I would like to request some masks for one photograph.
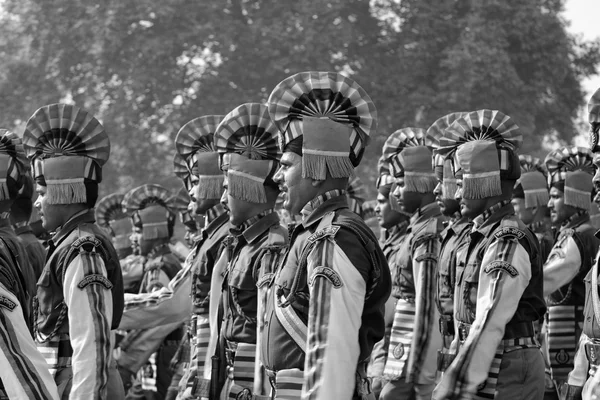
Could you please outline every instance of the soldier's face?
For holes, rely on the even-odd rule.
[[[228,183],[227,172],[225,169],[224,174],[225,177],[224,182],[224,192],[220,202],[229,210],[229,215],[230,223],[234,226],[238,226],[257,214],[257,204],[248,202],[247,201],[235,198],[228,193]]]
[[[197,178],[192,181],[192,186],[189,191],[190,200],[190,204],[187,209],[190,210],[191,215],[201,215],[205,214],[208,210],[216,205],[220,203],[220,199],[203,199],[198,196],[198,191],[199,187],[198,182]]]
[[[550,188],[549,197],[548,208],[550,209],[550,213],[551,223],[554,225],[558,225],[565,221],[577,212],[577,208],[565,204],[564,199],[564,192],[554,186]]]
[[[37,210],[41,218],[43,227],[46,231],[51,232],[55,231],[58,228],[65,222],[65,217],[68,212],[68,205],[54,204],[49,204],[46,195],[47,187],[37,184],[36,189],[38,196],[34,204],[34,206]]]
[[[317,195],[318,191],[317,187],[313,184],[313,180],[309,178],[302,178],[302,157],[292,152],[284,152],[280,161],[280,167],[273,178],[274,182],[279,185],[280,190],[284,196],[283,207],[290,212],[291,215],[299,215],[303,207]]]
[[[389,229],[401,222],[404,216],[391,208],[390,201],[388,197],[381,193],[378,193],[377,198],[377,204],[375,208],[375,213],[380,226],[384,229]]]
[[[593,179],[593,182],[595,191],[594,202],[600,205],[600,153],[594,153],[593,157],[593,161],[595,172]]]
[[[402,177],[396,177],[395,180],[395,187],[392,192],[394,197],[398,200],[398,205],[401,211],[409,214],[413,214],[418,210],[421,205],[421,201],[423,197],[423,194],[406,190],[404,178]]]
[[[458,189],[455,195],[455,199],[459,202],[460,206],[460,211],[463,216],[472,219],[483,213],[486,210],[488,203],[487,199],[465,199],[463,195],[462,186],[462,180],[457,180]]]
[[[525,199],[521,198],[512,198],[511,202],[515,210],[515,213],[518,218],[522,220],[524,224],[528,225],[534,222],[534,209],[529,209],[525,207]]]
[[[460,206],[458,201],[454,197],[454,193],[443,193],[443,189],[442,182],[438,180],[438,183],[434,189],[434,193],[436,202],[440,208],[443,215],[448,216],[452,216],[460,211]]]

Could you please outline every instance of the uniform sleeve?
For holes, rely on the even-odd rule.
[[[331,239],[324,239],[317,244],[309,256],[307,273],[310,296],[307,344],[302,395],[303,399],[311,400],[350,399],[355,389],[355,375],[360,352],[358,337],[366,292],[366,281],[343,250]]]
[[[584,333],[582,333],[579,340],[578,347],[574,360],[574,366],[573,370],[569,373],[567,382],[570,386],[574,386],[583,387],[587,379],[588,372],[589,368],[589,364],[587,358],[585,348],[585,344],[589,341],[589,337]]]
[[[438,313],[434,301],[436,282],[437,263],[440,245],[438,235],[431,235],[422,239],[417,244],[413,251],[412,260],[416,294],[415,301],[415,325],[413,338],[414,342],[410,348],[411,353],[409,359],[409,372],[408,381],[423,384],[434,384],[437,368],[436,361],[436,354],[441,345],[441,337],[438,329],[434,329],[434,322]]]
[[[544,286],[544,295],[545,297],[567,284],[575,277],[581,268],[582,258],[578,247],[573,237],[568,235],[564,240],[557,243],[552,250],[543,268]]]
[[[161,268],[153,268],[146,271],[143,278],[142,288],[144,292],[151,292],[156,291],[168,286],[170,280],[166,272]]]
[[[112,348],[110,336],[113,309],[111,289],[113,284],[108,280],[105,265],[100,256],[95,251],[89,252],[82,249],[67,267],[64,274],[63,291],[65,302],[68,308],[69,332],[73,353],[73,380],[70,398],[102,399],[106,397],[108,377],[108,371]]]
[[[124,330],[135,329],[145,329],[155,327],[159,325],[185,321],[189,316],[191,312],[191,302],[190,298],[191,288],[191,266],[189,263],[184,269],[180,270],[174,278],[164,287],[151,293],[131,294],[125,293],[125,305],[119,328]]]
[[[37,349],[25,322],[21,306],[17,298],[0,283],[0,366],[0,381],[5,383],[4,388],[9,398],[13,399],[58,399],[58,392],[54,381],[48,369],[48,365]]]
[[[501,238],[493,242],[488,248],[483,258],[480,271],[477,298],[476,316],[466,341],[460,348],[457,356],[447,370],[434,395],[434,399],[456,399],[469,398],[476,393],[477,386],[485,381],[498,347],[504,335],[506,325],[514,315],[521,297],[531,278],[531,266],[528,254],[524,247],[515,240]]]

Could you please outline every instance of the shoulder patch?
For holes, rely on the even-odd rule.
[[[308,239],[309,242],[315,242],[323,239],[327,237],[335,237],[341,226],[331,225],[319,230],[310,236]]]
[[[319,266],[314,268],[313,272],[309,280],[308,285],[313,286],[315,279],[320,276],[330,281],[335,288],[341,288],[343,285],[342,281],[338,273],[333,270],[334,269],[327,267]]]
[[[438,257],[436,254],[432,253],[426,253],[417,257],[416,260],[418,262],[428,261],[432,261],[437,262],[438,258]]]
[[[441,236],[437,233],[423,233],[425,234],[420,234],[416,237],[414,239],[413,244],[413,248],[416,248],[427,242],[441,239]]]
[[[524,232],[520,229],[516,227],[504,227],[494,233],[494,235],[496,239],[519,240],[525,237],[525,232]]]
[[[0,307],[6,308],[7,309],[12,312],[16,307],[17,305],[16,303],[7,297],[5,296],[1,296],[0,294]]]
[[[83,278],[77,285],[79,289],[83,289],[87,286],[93,284],[97,284],[103,286],[108,290],[112,289],[113,285],[108,278],[100,274],[91,274],[93,275],[88,275]]]
[[[518,272],[514,266],[512,266],[509,262],[497,260],[499,261],[494,261],[487,265],[485,269],[484,270],[485,273],[489,274],[495,271],[503,271],[507,273],[512,277],[516,277],[518,274]]]

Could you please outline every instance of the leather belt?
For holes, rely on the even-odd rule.
[[[521,322],[511,323],[506,325],[503,340],[520,338],[527,337],[535,337],[535,329],[534,325],[532,321]],[[471,326],[472,325],[460,322],[458,326],[459,331],[458,333],[460,342],[464,342],[468,336]]]

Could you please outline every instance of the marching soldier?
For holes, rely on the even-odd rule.
[[[583,399],[588,400],[600,398],[600,375],[597,371],[600,364],[600,303],[598,279],[599,272],[598,267],[599,260],[597,256],[591,269],[584,279],[585,287],[585,306],[583,314],[583,331],[580,338],[572,372],[569,374],[567,384],[562,389],[561,394],[565,400],[581,400],[583,391]],[[600,148],[599,144],[600,126],[600,90],[597,90],[588,103],[589,122],[591,126],[590,135],[590,149],[593,155],[593,164],[595,171],[593,178],[593,185],[596,189],[595,202],[600,205]]]
[[[44,267],[46,254],[45,248],[35,235],[30,225],[30,221],[33,209],[33,195],[35,191],[34,183],[29,172],[23,174],[23,185],[18,194],[11,207],[10,214],[10,220],[18,239],[22,245],[30,265],[34,272],[35,282],[38,280]]]
[[[450,347],[455,338],[454,321],[454,290],[456,278],[456,253],[460,245],[464,243],[471,231],[472,223],[467,217],[462,216],[459,203],[460,199],[455,197],[458,190],[451,160],[445,158],[437,153],[434,157],[434,168],[438,182],[434,192],[437,204],[440,208],[442,215],[449,219],[441,236],[442,240],[437,265],[437,287],[435,299],[439,315],[439,329],[442,340],[442,346],[438,353],[437,368],[442,373],[448,366],[454,355],[450,354]],[[452,113],[440,118],[434,122],[427,132],[438,145],[444,131],[457,119],[467,114],[465,113]]]
[[[568,375],[574,367],[574,358],[581,331],[585,299],[585,289],[584,278],[591,269],[593,259],[598,249],[599,242],[594,235],[595,230],[590,223],[589,212],[593,187],[592,180],[593,171],[592,154],[588,148],[568,147],[555,150],[547,155],[545,162],[549,173],[550,199],[548,203],[552,224],[560,227],[556,242],[544,265],[544,293],[548,307],[547,322],[547,342],[550,361],[551,376],[557,389],[566,382]]]
[[[102,198],[98,203],[96,207],[96,220],[98,225],[106,229],[110,234],[112,238],[112,242],[120,259],[124,259],[132,254],[132,245],[130,240],[131,232],[131,224],[129,216],[124,212],[122,204],[124,198],[124,194],[114,193]]]
[[[176,167],[175,172],[190,188],[191,207],[195,213],[205,216],[204,228],[189,255],[182,270],[169,282],[168,286],[152,293],[126,297],[125,309],[120,327],[125,329],[142,328],[150,328],[165,324],[183,322],[192,313],[190,325],[191,346],[191,356],[188,367],[180,383],[179,393],[184,398],[193,398],[208,397],[210,371],[205,371],[205,363],[211,330],[209,324],[209,308],[213,303],[217,303],[220,295],[220,285],[215,286],[217,290],[210,290],[213,272],[225,238],[229,233],[228,214],[220,203],[223,190],[224,177],[219,167],[219,158],[214,145],[214,132],[223,116],[203,116],[186,123],[180,130],[175,141],[178,158],[189,166],[189,173],[180,174]],[[212,299],[214,293],[217,300]]]
[[[385,383],[384,370],[387,359],[394,312],[400,288],[397,284],[399,270],[398,266],[393,263],[405,237],[410,217],[400,212],[396,200],[392,195],[392,188],[394,180],[389,170],[389,164],[381,157],[378,162],[379,176],[376,182],[377,193],[375,212],[382,231],[380,239],[380,246],[390,267],[392,286],[392,294],[386,304],[386,329],[384,338],[376,343],[371,354],[371,358],[368,369],[368,377],[372,379],[372,389],[377,399]]]
[[[191,200],[189,193],[189,187],[182,187],[173,198],[173,209],[178,213],[180,221],[184,227],[186,234],[185,232],[184,240],[186,241],[187,245],[192,247],[198,238],[198,224],[195,217],[189,207]]]
[[[376,110],[369,96],[356,82],[337,73],[325,72],[305,72],[291,76],[280,83],[271,94],[268,101],[270,117],[278,127],[283,154],[275,180],[286,194],[284,206],[291,214],[303,217],[292,232],[290,248],[270,287],[262,336],[261,357],[275,389],[274,399],[342,399],[363,398],[370,395],[370,386],[366,377],[366,367],[374,344],[384,337],[384,305],[390,293],[391,286],[388,265],[374,235],[362,219],[349,210],[345,190],[349,178],[361,160],[370,135],[376,128]]]
[[[19,399],[58,399],[57,388],[44,359],[37,349],[32,337],[31,316],[31,292],[27,293],[27,283],[20,264],[19,256],[14,243],[9,245],[8,240],[16,242],[16,238],[11,238],[10,232],[3,228],[0,233],[0,363],[4,367],[0,369],[0,398]],[[27,161],[24,154],[21,141],[14,133],[0,129],[0,151],[1,169],[0,211],[5,216],[11,207],[11,199],[15,199],[24,183]]]
[[[278,167],[281,154],[277,144],[277,131],[270,119],[266,106],[256,103],[246,103],[231,111],[218,126],[215,135],[215,145],[220,156],[220,164],[225,176],[225,192],[221,201],[229,208],[231,233],[226,240],[227,247],[223,255],[227,261],[220,307],[223,316],[219,333],[220,339],[214,355],[224,354],[225,358],[221,360],[220,371],[212,370],[213,378],[211,390],[215,391],[216,373],[227,372],[220,399],[237,398],[267,398],[267,382],[263,375],[258,356],[259,352],[258,331],[264,322],[264,314],[266,286],[270,281],[287,245],[287,230],[280,225],[279,217],[274,208],[279,192],[278,186],[273,180],[273,176]]]
[[[459,193],[462,215],[473,220],[473,228],[467,239],[457,251],[457,265],[454,302],[455,330],[456,334],[452,349],[457,348],[456,357],[448,367],[433,394],[434,400],[473,398],[541,400],[544,394],[544,363],[535,334],[534,321],[538,321],[546,310],[542,294],[542,273],[537,239],[514,214],[514,210],[510,202],[514,185],[521,172],[516,152],[522,141],[517,125],[507,116],[498,111],[478,110],[460,118],[444,131],[437,153],[453,160]]]
[[[23,138],[24,151],[31,162],[38,197],[34,205],[41,215],[44,228],[54,234],[49,242],[47,261],[37,286],[37,299],[34,303],[35,317],[35,338],[38,348],[43,355],[57,384],[61,398],[73,398],[98,399],[102,398],[123,399],[123,387],[112,356],[113,340],[111,329],[118,328],[123,306],[123,287],[118,257],[108,235],[96,225],[93,208],[97,199],[102,167],[108,159],[110,151],[109,139],[101,124],[90,114],[72,105],[52,104],[39,108],[27,122]]]
[[[434,302],[435,282],[442,224],[440,209],[436,203],[433,191],[437,182],[432,166],[432,140],[427,135],[425,130],[416,128],[403,128],[390,135],[383,146],[383,157],[389,163],[391,172],[395,180],[395,188],[393,193],[402,211],[411,215],[407,232],[392,264],[398,268],[396,277],[397,293],[392,293],[397,299],[384,376],[389,379],[380,394],[383,400],[415,396],[419,399],[429,399],[434,388],[436,375],[436,354],[441,345],[441,338],[439,332],[435,327],[438,317]]]
[[[139,255],[145,257],[143,272],[139,293],[150,293],[168,285],[182,267],[170,248],[169,241],[172,236],[175,222],[175,216],[171,208],[171,193],[162,186],[154,184],[146,184],[131,190],[124,198],[123,208],[131,218],[133,229],[131,239],[133,246],[137,248]],[[128,398],[151,397],[153,392],[161,398],[165,397],[172,378],[172,372],[169,367],[171,360],[177,349],[183,333],[182,323],[176,323],[142,331],[138,326],[127,334],[120,344],[120,351],[118,365],[126,387],[131,383],[132,375],[138,372],[138,381],[129,393]]]

